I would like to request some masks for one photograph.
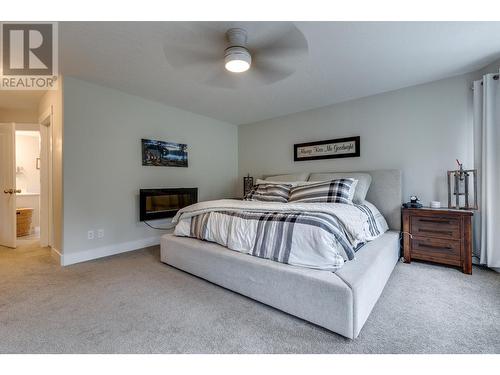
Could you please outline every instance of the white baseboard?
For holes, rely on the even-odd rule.
[[[61,257],[61,265],[65,266],[73,264],[109,256],[131,251],[151,246],[160,245],[160,235],[133,241],[109,245],[97,248],[74,253],[64,254]]]
[[[57,260],[59,264],[63,265],[63,256],[59,250],[53,247],[52,246],[50,250],[51,252],[51,256]]]

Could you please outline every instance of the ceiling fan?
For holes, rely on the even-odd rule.
[[[277,22],[251,22],[243,23],[197,22],[188,24],[182,31],[176,33],[176,37],[170,37],[168,42],[164,46],[164,53],[169,64],[179,73],[190,79],[207,85],[226,88],[251,87],[270,84],[284,79],[294,73],[308,53],[308,46],[307,41],[302,33],[293,23]]]
[[[226,33],[228,42],[228,46],[225,50],[225,69],[234,73],[241,73],[246,71],[250,68],[252,59],[250,51],[247,48],[247,33],[245,29],[239,28],[231,28]]]

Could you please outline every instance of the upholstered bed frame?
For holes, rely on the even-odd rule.
[[[391,230],[366,245],[358,251],[355,260],[347,263],[336,273],[291,266],[229,250],[219,245],[191,238],[179,237],[169,234],[163,236],[161,240],[161,260],[165,263],[256,300],[326,328],[349,338],[357,337],[384,288],[399,258],[399,234],[401,222],[400,209],[402,200],[401,185],[401,172],[396,170],[365,171],[373,177],[366,199],[375,205],[385,217]],[[312,173],[310,179],[315,177]]]
[[[377,170],[363,173],[369,173],[372,177],[372,181],[366,197],[366,200],[374,204],[384,216],[388,224],[390,229],[399,231],[401,228],[401,215],[402,193],[402,176],[400,170]]]

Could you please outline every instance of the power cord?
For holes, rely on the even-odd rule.
[[[143,223],[149,227],[156,230],[169,230],[174,228],[172,227],[162,228],[153,226],[148,223],[149,222],[144,221]]]
[[[399,241],[401,241],[402,240],[405,234],[409,235],[411,239],[413,239],[413,235],[411,233],[403,231],[400,232]],[[403,256],[402,255],[399,259],[400,264],[401,263],[404,263],[405,261]]]
[[[403,238],[404,234],[408,234],[410,237],[411,238],[413,239],[413,235],[410,233],[409,232],[401,231],[400,233],[400,237],[399,239],[401,240]]]

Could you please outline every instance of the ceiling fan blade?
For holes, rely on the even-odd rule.
[[[267,56],[265,57],[281,58],[306,55],[308,51],[308,44],[303,34],[292,24],[281,27],[274,35],[272,39],[257,44],[251,47],[252,51],[256,54]]]
[[[206,48],[199,48],[184,44],[166,44],[162,47],[167,60],[170,65],[175,68],[184,68],[187,66],[194,66],[192,65],[200,66],[211,63],[222,63],[223,59],[223,55],[217,50]]]
[[[201,65],[218,61],[222,61],[224,57],[224,50],[226,47],[225,34],[218,29],[216,23],[208,22],[183,22],[179,23],[174,23],[165,36],[167,42],[163,46],[163,50],[168,62],[175,68],[183,68],[187,65]]]
[[[210,86],[212,86],[229,89],[235,89],[243,86],[243,82],[246,77],[241,75],[229,72],[224,68],[223,64],[221,64],[217,71],[211,78],[207,79],[204,83]],[[248,73],[243,73],[241,74],[245,75]]]
[[[240,26],[216,22],[184,22],[171,27],[165,35],[167,43],[163,45],[163,51],[170,66],[190,80],[216,87],[231,89],[250,87],[256,84],[265,85],[282,80],[290,75],[295,71],[294,67],[302,56],[307,55],[308,48],[307,41],[299,29],[292,23],[273,23],[264,27],[251,23],[243,25],[255,30],[253,44],[250,33],[248,47],[252,56],[252,66],[248,72],[236,74],[227,71],[224,67],[224,51],[227,46],[226,32],[229,27]]]
[[[255,62],[252,73],[253,76],[260,81],[265,84],[270,84],[281,80],[293,74],[294,70],[288,67],[282,66],[275,62],[261,60]]]
[[[170,22],[172,23],[167,23],[166,28],[162,29],[163,34],[161,36],[164,40],[168,40],[170,43],[178,45],[185,44],[193,47],[208,48],[217,48],[221,46],[224,47],[226,39],[225,38],[225,31],[221,31],[218,27],[217,23],[211,22]]]

